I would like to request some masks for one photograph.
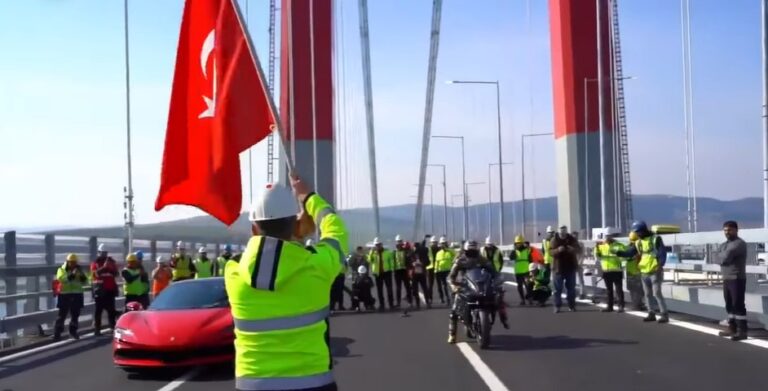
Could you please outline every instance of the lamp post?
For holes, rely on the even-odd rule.
[[[484,185],[487,183],[485,182],[472,182],[470,183],[466,183],[465,186],[465,194],[469,194],[468,193],[469,186],[474,185]],[[479,218],[477,218],[476,221],[477,221],[476,228],[478,231],[479,233],[481,230],[479,226]],[[466,240],[470,240],[470,238],[468,237],[463,238]]]
[[[589,167],[588,134],[589,123],[588,120],[589,109],[588,88],[588,83],[599,81],[598,78],[589,78],[585,77],[583,81],[584,107],[584,153],[585,175],[585,211],[586,215],[585,222],[585,229],[587,237],[590,237],[591,223],[590,225],[589,198]],[[625,76],[627,77],[618,78],[612,77],[608,79],[612,81],[619,80],[633,80],[637,78],[633,76]],[[602,160],[603,157],[603,144],[600,140],[600,149],[599,153]],[[601,164],[601,179],[605,174]],[[601,203],[605,199],[604,194],[601,194]],[[604,216],[602,225],[605,225]],[[602,90],[597,92],[601,94]]]
[[[525,134],[521,135],[521,181],[522,215],[522,227],[521,231],[523,236],[525,236],[526,219],[525,200],[526,202],[525,195],[525,142],[526,138],[533,137],[550,136],[555,133],[550,132],[548,133],[543,133]]]
[[[444,234],[447,235],[448,233],[448,223],[447,200],[447,196],[446,173],[446,164],[427,164],[428,167],[441,167],[443,175],[442,183],[444,196]]]
[[[471,81],[453,80],[448,82],[448,84],[476,84],[495,85],[496,93],[497,119],[498,154],[498,161],[497,165],[499,165],[499,189],[500,209],[499,213],[500,219],[499,225],[500,233],[500,244],[503,242],[505,225],[504,216],[505,216],[504,209],[503,177],[502,170],[502,147],[501,126],[500,103],[500,85],[498,81]],[[490,234],[490,228],[489,230],[489,236]]]
[[[491,168],[500,164],[498,163],[489,163],[488,180],[488,197],[489,201],[488,206],[488,236],[490,237],[492,232],[491,213],[491,196],[492,192],[491,187]],[[504,232],[500,226],[499,235],[500,235],[499,240],[499,245],[503,245],[504,239]],[[501,165],[513,165],[513,163],[501,163]],[[503,208],[503,203],[500,202],[501,207]],[[514,216],[514,207],[512,210]],[[500,182],[500,186],[502,185]],[[503,210],[501,213],[503,214]]]
[[[435,231],[434,210],[433,189],[433,185],[431,184],[425,184],[424,186],[429,188],[430,192],[430,209],[431,219],[430,228],[432,232],[433,236]],[[417,184],[412,184],[415,186],[420,186]]]
[[[431,138],[454,139],[459,139],[461,142],[462,170],[462,177],[463,199],[463,203],[464,223],[463,232],[466,240],[468,232],[468,207],[466,193],[466,173],[465,164],[464,141],[464,136],[454,136],[432,135]]]

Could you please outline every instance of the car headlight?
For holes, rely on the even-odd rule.
[[[119,340],[123,340],[127,338],[125,337],[132,337],[134,334],[131,330],[119,327],[114,330],[114,339]]]

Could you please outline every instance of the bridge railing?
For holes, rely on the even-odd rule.
[[[52,290],[52,284],[56,271],[65,261],[67,254],[74,253],[78,255],[81,266],[88,267],[91,261],[96,258],[98,244],[104,244],[111,257],[115,259],[120,267],[124,266],[124,261],[128,247],[127,240],[120,238],[86,237],[55,235],[19,234],[14,231],[2,233],[0,240],[0,349],[15,345],[26,336],[39,334],[45,329],[50,328],[56,317],[55,300]],[[167,257],[174,251],[175,243],[170,241],[134,240],[133,245],[134,251],[142,250],[145,254],[143,265],[149,270],[154,268],[156,257],[160,255]],[[184,242],[192,255],[196,254],[198,247],[206,245],[209,257],[217,257],[223,250],[223,244],[217,243]],[[90,287],[86,288],[86,304],[82,311],[81,320],[88,321],[91,317],[93,305]],[[243,250],[242,245],[233,244],[234,252]]]

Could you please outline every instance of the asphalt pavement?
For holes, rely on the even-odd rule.
[[[637,317],[626,314],[600,313],[597,307],[582,304],[577,312],[553,314],[551,307],[510,307],[511,329],[506,330],[495,324],[490,350],[479,350],[472,341],[466,341],[460,328],[459,342],[466,342],[503,385],[493,390],[648,390],[689,389],[698,391],[731,389],[752,390],[768,389],[765,366],[768,361],[768,350],[674,326],[643,322]],[[410,313],[406,318],[398,312],[376,313],[343,313],[334,315],[331,322],[332,346],[336,377],[340,390],[388,391],[459,390],[487,390],[488,372],[477,369],[457,346],[447,344],[447,308],[437,308]],[[193,391],[234,389],[231,366],[197,368],[192,372],[179,370],[131,376],[112,366],[110,337],[92,337],[14,360],[0,363],[0,391],[16,391],[57,389],[86,390],[132,390]]]

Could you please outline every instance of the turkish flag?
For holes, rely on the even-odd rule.
[[[182,204],[197,207],[228,225],[233,224],[241,212],[242,196],[239,154],[268,136],[276,124],[265,83],[260,76],[255,55],[249,48],[244,29],[235,7],[234,0],[187,0],[184,9],[177,54],[163,158],[160,190],[155,205],[157,212],[167,205]]]

